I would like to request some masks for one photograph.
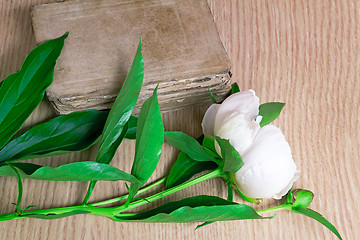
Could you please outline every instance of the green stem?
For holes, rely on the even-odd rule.
[[[31,218],[36,217],[36,215],[40,215],[44,216],[49,215],[54,215],[65,214],[74,211],[78,211],[80,210],[88,212],[88,214],[103,216],[111,218],[114,214],[114,209],[112,208],[100,208],[89,206],[83,205],[79,205],[77,206],[63,207],[59,208],[45,209],[26,211],[22,212],[20,215],[16,213],[4,214],[0,215],[0,221],[14,220],[18,219]]]
[[[137,213],[120,213],[134,208],[135,208],[162,198],[176,192],[201,182],[217,177],[221,177],[225,174],[219,169],[215,169],[215,170],[190,181],[184,183],[159,193],[153,195],[145,199],[139,200],[135,202],[130,203],[128,207],[126,207],[123,205],[118,207],[102,208],[95,206],[103,205],[119,201],[120,198],[121,200],[126,199],[127,196],[123,196],[98,203],[91,204],[57,208],[25,211],[20,214],[15,213],[5,214],[0,215],[0,221],[3,221],[36,217],[36,215],[54,215],[70,213],[70,212],[82,210],[88,212],[85,214],[90,214],[108,217],[113,219],[115,214],[123,216],[131,216]],[[142,189],[141,192],[148,190],[160,184],[166,180],[164,178]]]
[[[218,168],[210,172],[199,177],[189,181],[182,184],[166,190],[162,192],[158,193],[146,198],[147,199],[142,199],[131,203],[126,207],[123,205],[119,207],[115,207],[116,211],[119,213],[135,208],[154,201],[158,200],[162,198],[189,187],[201,182],[217,177],[222,177],[224,174],[221,169]]]
[[[94,188],[97,181],[91,181],[89,185],[88,190],[82,204],[83,205],[85,206],[88,202],[91,196],[91,194]]]
[[[15,212],[17,212],[17,214],[19,214],[21,213],[21,209],[20,206],[22,198],[23,190],[22,181],[20,175],[18,171],[14,166],[9,163],[7,163],[10,168],[15,172],[17,178],[18,184],[18,196],[16,205]]]
[[[121,201],[127,199],[127,198],[129,195],[128,194],[120,197],[119,197],[103,201],[90,204],[86,204],[89,206],[95,206],[93,207],[105,205]],[[140,194],[149,190],[165,182],[166,181],[166,177],[163,178],[139,190],[137,194]]]
[[[256,211],[258,214],[262,214],[274,212],[282,210],[287,210],[291,211],[291,204],[288,204],[287,203],[273,207],[269,208]]]

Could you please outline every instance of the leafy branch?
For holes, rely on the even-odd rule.
[[[253,219],[269,219],[273,217],[263,217],[262,214],[285,210],[305,215],[314,219],[329,229],[340,239],[342,238],[336,228],[320,214],[308,208],[313,198],[313,194],[306,190],[297,190],[289,192],[283,204],[258,211],[247,205],[233,202],[233,188],[247,201],[259,203],[259,200],[247,197],[237,189],[234,176],[244,165],[242,158],[228,140],[217,137],[200,136],[197,140],[182,132],[165,132],[161,116],[157,95],[158,86],[154,89],[153,94],[142,105],[139,118],[131,115],[140,93],[144,75],[144,62],[141,51],[142,40],[141,39],[129,72],[110,112],[93,110],[83,111],[57,117],[47,122],[35,126],[20,136],[12,139],[14,135],[42,100],[45,90],[53,82],[54,68],[68,33],[60,37],[41,44],[28,54],[19,72],[9,75],[0,85],[0,176],[16,177],[18,182],[18,196],[14,213],[0,214],[0,221],[4,221],[27,218],[56,219],[79,214],[90,214],[107,217],[115,221],[134,222],[204,222],[199,227],[218,221]],[[22,178],[52,181],[90,181],[88,191],[81,205],[57,208],[30,210],[33,205],[20,209],[23,189]],[[167,203],[157,208],[144,212],[129,213],[128,211],[160,199],[194,185],[213,178],[221,178],[228,187],[228,198],[224,199],[214,196],[201,195]],[[99,146],[95,162],[87,161],[65,164],[55,168],[26,162],[18,162],[23,160],[72,152],[82,151],[92,146],[99,141]],[[126,181],[131,184],[126,195],[98,202],[88,203],[96,183],[101,180],[110,181]],[[160,160],[161,151],[164,140],[180,150],[178,157],[167,177],[145,186]],[[135,155],[130,174],[110,165],[115,153],[124,138],[135,140]],[[279,116],[284,104],[274,102],[260,105],[259,114],[262,118],[260,126],[268,125]],[[144,198],[136,197],[165,183],[164,190]],[[237,85],[233,85],[230,94],[237,94],[240,90]],[[213,103],[218,103],[209,89]],[[119,203],[114,207],[103,207],[113,203]],[[218,144],[220,151],[216,151]],[[200,175],[193,179],[195,174]]]

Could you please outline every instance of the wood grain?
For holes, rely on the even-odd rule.
[[[344,239],[358,239],[360,222],[359,159],[360,131],[360,55],[359,47],[360,17],[360,1],[317,1],[313,0],[295,1],[250,1],[222,1],[208,0],[218,29],[232,63],[233,78],[237,80],[241,89],[253,88],[262,101],[281,101],[287,104],[282,114],[275,124],[282,129],[292,148],[293,156],[302,174],[294,187],[310,189],[316,194],[311,207],[319,211],[338,228]],[[259,221],[240,221],[216,223],[194,231],[195,224],[167,224],[115,223],[105,218],[89,216],[77,216],[53,221],[35,220],[24,220],[0,223],[1,239],[336,239],[332,233],[313,220],[305,217],[281,211],[273,220]],[[28,51],[35,46],[30,20],[30,5],[37,3],[51,1],[29,0],[1,1],[0,16],[0,79],[17,70]],[[80,202],[86,190],[86,183],[47,182],[24,180],[24,204],[45,207],[75,204]],[[200,135],[200,122],[205,110],[201,106],[163,114],[166,130],[180,130],[195,136]],[[224,197],[225,188],[221,181],[214,180],[183,191],[155,204],[197,194],[217,194]],[[0,184],[3,188],[0,197],[2,213],[13,211],[13,207],[10,203],[16,201],[16,180],[12,178],[0,178]],[[113,164],[128,172],[131,164],[134,144],[128,140],[120,147]],[[103,199],[124,193],[123,183],[102,183],[97,185],[92,200]],[[85,152],[51,158],[48,165],[55,166],[67,162],[94,159],[96,148]],[[174,161],[176,152],[165,144],[161,162],[152,181],[166,174]],[[26,124],[25,129],[54,115],[48,102],[43,102]],[[273,205],[274,201],[264,201],[258,208]],[[46,159],[36,161],[44,163]]]

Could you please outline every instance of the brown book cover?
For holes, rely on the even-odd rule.
[[[70,32],[61,55],[56,66],[54,83],[47,89],[47,96],[60,114],[87,109],[101,109],[110,108],[118,93],[129,69],[141,35],[143,40],[143,53],[145,65],[143,85],[135,112],[139,111],[140,104],[151,95],[155,87],[159,84],[158,96],[161,110],[177,109],[194,104],[211,103],[208,87],[218,99],[223,99],[230,89],[230,62],[216,28],[213,18],[206,0],[148,0],[144,1],[134,0],[87,0],[85,1],[70,1],[32,6],[32,22],[37,43],[61,36],[66,32]]]

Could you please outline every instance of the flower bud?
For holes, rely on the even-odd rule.
[[[298,189],[293,191],[293,195],[292,204],[294,207],[299,207],[306,208],[309,206],[313,199],[314,195],[311,191],[300,189]]]

